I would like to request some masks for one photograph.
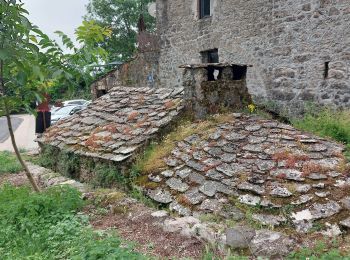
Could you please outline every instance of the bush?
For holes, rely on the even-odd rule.
[[[0,152],[0,174],[5,173],[16,173],[22,170],[22,166],[19,163],[17,159],[12,153],[8,152],[4,151],[6,152]]]
[[[120,188],[128,188],[129,179],[117,170],[111,165],[100,163],[98,164],[97,164],[94,170],[95,174],[95,177],[92,183],[94,187],[99,187],[110,188],[116,185],[120,186]]]
[[[88,218],[84,215],[76,214],[78,210],[82,208],[83,204],[78,191],[72,188],[66,187],[58,187],[50,189],[42,193],[32,193],[29,188],[15,188],[6,184],[0,190],[0,251],[1,259],[117,259],[142,259],[140,255],[132,252],[131,248],[121,246],[122,242],[118,237],[112,234],[97,233],[88,227]]]

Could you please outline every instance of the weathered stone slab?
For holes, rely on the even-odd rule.
[[[261,199],[260,197],[255,196],[247,194],[245,195],[240,195],[238,199],[240,203],[252,206],[256,206],[260,203]]]
[[[237,227],[228,229],[226,232],[226,244],[232,248],[235,249],[243,249],[248,248],[251,241],[254,237],[256,234],[255,230],[249,227],[239,226]]]
[[[289,197],[293,195],[287,188],[283,187],[275,187],[271,190],[270,195],[277,197],[281,197],[284,198]]]
[[[264,187],[262,187],[258,185],[254,185],[247,182],[244,182],[240,184],[236,187],[240,190],[246,191],[250,191],[254,193],[259,195],[263,195],[265,192],[265,191]]]
[[[189,188],[189,186],[185,183],[180,180],[180,179],[175,178],[171,178],[167,180],[166,183],[171,189],[181,192],[184,192],[188,190]]]
[[[167,204],[173,201],[173,199],[171,195],[168,191],[166,191],[159,189],[155,189],[157,190],[152,190],[148,192],[148,196],[157,202],[165,204]]]
[[[311,206],[310,211],[313,218],[314,219],[318,219],[330,217],[340,212],[341,210],[341,206],[337,203],[334,201],[330,201],[324,204],[316,203]]]
[[[255,256],[260,256],[273,258],[277,258],[285,256],[289,254],[293,250],[295,243],[295,241],[291,239],[287,236],[281,233],[268,230],[256,230],[256,235],[251,242],[250,245],[252,252]]]
[[[282,216],[278,216],[261,214],[253,214],[252,217],[254,220],[259,222],[264,225],[269,226],[273,226],[271,227],[278,226],[282,223],[287,221],[287,219],[286,218]]]

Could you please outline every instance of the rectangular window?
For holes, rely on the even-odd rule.
[[[199,18],[201,19],[207,17],[211,15],[210,2],[210,0],[199,0]]]
[[[209,50],[201,52],[202,60],[203,63],[219,63],[219,60],[218,49],[211,49],[213,50]]]

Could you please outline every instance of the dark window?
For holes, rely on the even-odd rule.
[[[211,15],[210,4],[210,0],[199,0],[199,9],[200,13],[199,15],[200,19],[205,18],[203,17],[207,17]]]
[[[205,63],[219,63],[219,60],[218,49],[214,49],[210,50],[201,52],[202,58],[202,62]]]
[[[329,62],[325,62],[324,78],[324,79],[328,79],[329,69]]]
[[[102,89],[103,90],[97,90],[97,98],[101,97],[106,94],[107,94],[107,91]]]
[[[233,65],[233,80],[241,80],[246,78],[247,70],[247,66]]]

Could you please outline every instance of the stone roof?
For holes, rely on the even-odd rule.
[[[121,87],[115,87],[107,94],[96,100],[84,110],[66,119],[61,120],[55,125],[49,128],[38,142],[70,151],[83,156],[98,158],[119,162],[125,161],[138,151],[140,148],[157,135],[178,116],[183,107],[182,102],[183,88],[169,89],[135,88]]]
[[[194,134],[177,143],[176,148],[164,160],[168,166],[149,176],[149,180],[158,184],[156,188],[148,190],[148,195],[156,201],[168,204],[170,208],[182,215],[190,215],[194,212],[203,212],[217,213],[223,216],[237,215],[237,209],[232,209],[228,200],[233,198],[239,204],[262,207],[262,209],[275,208],[280,215],[260,212],[252,216],[254,220],[268,226],[277,226],[289,220],[295,221],[297,228],[301,230],[312,227],[309,222],[336,216],[343,221],[339,224],[348,223],[350,194],[348,188],[350,184],[350,172],[344,168],[346,162],[342,154],[343,145],[297,130],[289,125],[253,116],[238,114],[232,114],[231,118],[204,133]],[[294,209],[293,215],[285,216],[278,209],[284,208],[291,205]]]

